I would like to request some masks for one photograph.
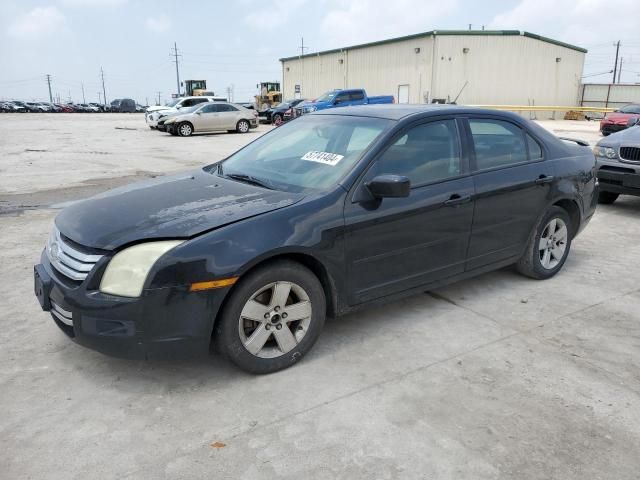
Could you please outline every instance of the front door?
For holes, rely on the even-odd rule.
[[[220,105],[214,102],[209,102],[198,110],[193,116],[194,118],[194,126],[196,131],[212,131],[221,129],[221,114],[219,110]]]
[[[469,174],[467,158],[462,151],[456,119],[440,119],[412,126],[399,135],[390,147],[378,157],[356,189],[355,193],[374,177],[381,174],[394,174],[408,176],[412,186],[409,197],[356,202],[349,195],[345,208],[346,244],[346,257],[350,287],[349,304],[356,304],[422,285],[463,272],[473,216],[473,181]]]
[[[474,148],[472,159],[473,175],[476,193],[476,204],[468,256],[467,271],[493,263],[514,259],[522,253],[536,222],[550,200],[550,192],[554,174],[552,164],[545,160],[544,150],[531,134],[514,123],[490,118],[469,118],[468,123],[471,142]]]

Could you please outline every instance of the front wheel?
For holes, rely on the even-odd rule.
[[[598,202],[602,204],[610,204],[614,203],[617,199],[619,195],[618,193],[608,192],[604,191],[600,191],[598,197]]]
[[[185,123],[181,123],[178,127],[178,131],[179,135],[185,137],[189,136],[193,133],[193,129],[192,125],[187,122],[183,122]]]
[[[237,132],[242,133],[247,133],[250,129],[250,125],[248,121],[246,120],[240,120],[237,124],[236,128]]]
[[[532,234],[524,254],[516,265],[519,272],[529,277],[537,279],[548,279],[558,273],[564,264],[570,250],[571,242],[571,222],[567,211],[559,207],[551,207],[542,219]]]
[[[305,267],[295,262],[281,261],[257,269],[239,282],[222,312],[215,329],[215,343],[218,350],[226,355],[232,362],[245,371],[262,374],[274,372],[288,367],[299,361],[311,348],[317,339],[324,324],[326,312],[326,302],[323,289],[317,277]]]

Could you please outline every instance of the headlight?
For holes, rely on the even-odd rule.
[[[165,120],[165,125],[170,124],[175,122],[175,118],[167,118],[169,119]]]
[[[595,146],[593,150],[596,157],[602,157],[610,159],[615,159],[617,158],[617,154],[615,149],[610,147],[596,146]]]
[[[127,297],[140,297],[148,273],[158,259],[170,250],[183,242],[178,240],[171,241],[157,241],[140,244],[127,248],[114,256],[109,263],[100,283],[100,292]]]

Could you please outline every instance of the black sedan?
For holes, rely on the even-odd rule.
[[[189,173],[125,186],[68,207],[58,215],[40,264],[35,266],[35,292],[43,309],[50,312],[56,324],[75,342],[109,354],[134,357],[206,353],[212,343],[238,366],[250,372],[265,373],[288,367],[301,359],[317,340],[327,316],[338,316],[373,302],[386,301],[513,264],[525,275],[537,279],[551,278],[562,268],[573,240],[594,214],[598,196],[593,152],[586,147],[560,140],[534,123],[510,113],[459,107],[389,105],[350,107],[314,113],[267,133],[221,162]]]
[[[300,103],[305,101],[305,99],[294,99],[287,101],[283,102],[276,106],[259,113],[259,120],[271,123],[277,126],[281,125],[285,120],[285,112],[290,109],[294,107]]]

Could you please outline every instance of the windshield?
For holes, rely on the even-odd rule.
[[[276,189],[298,191],[309,189],[325,189],[336,185],[354,166],[367,148],[392,122],[384,119],[352,116],[310,115],[284,125],[272,131],[226,159],[222,165],[222,175],[248,175]],[[216,165],[208,167],[212,173],[216,171]]]
[[[175,99],[166,103],[165,106],[169,107],[173,107],[181,100],[183,99],[179,98],[177,99]]]
[[[627,105],[621,108],[620,108],[619,112],[621,113],[634,114],[640,114],[640,105],[636,105],[635,104],[631,105]]]
[[[321,102],[327,102],[333,100],[337,93],[337,91],[329,91],[331,92],[327,92],[318,98],[316,101]]]

